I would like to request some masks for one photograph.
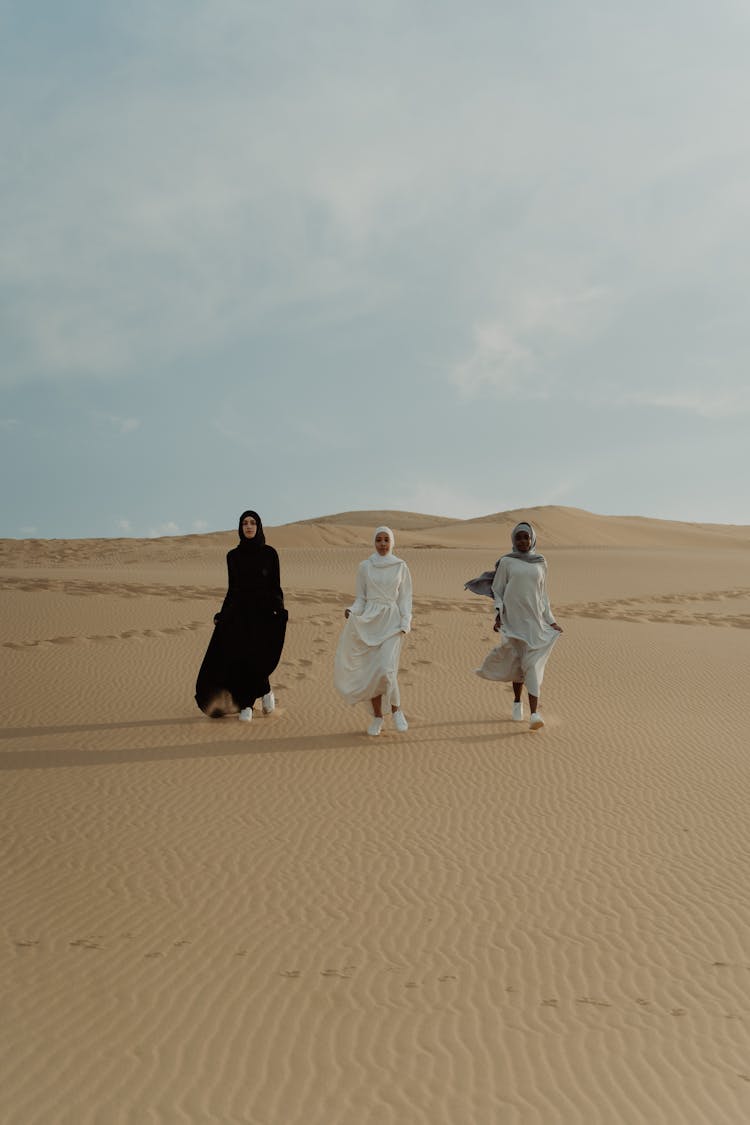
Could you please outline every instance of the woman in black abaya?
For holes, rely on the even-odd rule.
[[[269,679],[281,658],[288,615],[284,607],[277,551],[265,542],[261,518],[255,511],[247,510],[241,515],[238,528],[239,545],[227,553],[228,590],[220,612],[215,617],[215,628],[198,675],[195,698],[199,708],[212,718],[238,711],[241,721],[251,721],[253,714],[253,703],[261,697],[264,715],[274,710],[275,702]]]

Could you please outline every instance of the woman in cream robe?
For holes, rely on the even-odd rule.
[[[513,721],[523,720],[522,687],[526,684],[530,709],[530,728],[538,731],[544,724],[539,709],[539,699],[546,663],[554,644],[563,630],[556,622],[551,610],[546,586],[547,566],[544,556],[535,553],[536,535],[529,522],[520,522],[512,531],[512,550],[498,561],[491,587],[496,613],[493,629],[501,635],[501,643],[489,652],[477,672],[479,676],[491,680],[512,682],[514,691]],[[487,574],[465,585],[476,592],[484,593]]]
[[[374,535],[375,551],[359,565],[357,575],[355,601],[345,612],[346,621],[336,652],[334,667],[334,685],[350,705],[368,700],[372,707],[372,719],[367,734],[379,735],[383,725],[383,708],[392,712],[395,729],[404,732],[408,727],[401,705],[397,675],[402,638],[411,629],[412,585],[410,572],[405,562],[393,554],[394,533],[387,527],[378,527]]]

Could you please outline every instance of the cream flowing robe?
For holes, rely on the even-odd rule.
[[[382,708],[400,707],[400,695],[397,677],[402,635],[410,631],[412,611],[412,582],[408,567],[404,561],[391,554],[383,557],[374,554],[359,565],[356,582],[356,595],[337,647],[334,665],[334,685],[350,705],[382,695]]]
[[[492,585],[495,608],[501,615],[501,642],[487,654],[477,674],[487,679],[510,682],[524,682],[530,695],[539,696],[546,662],[559,634],[552,626],[555,619],[551,610],[546,588],[546,562],[533,563],[505,555],[499,562]]]

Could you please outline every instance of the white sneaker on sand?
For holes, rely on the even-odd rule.
[[[240,721],[246,722],[250,722],[253,717],[253,712],[252,707],[246,707],[241,710],[238,717]]]
[[[383,724],[383,717],[373,716],[370,724],[367,730],[367,734],[371,736],[378,736],[381,732]]]
[[[262,697],[262,708],[263,714],[271,714],[275,709],[275,697],[272,689],[271,691]]]
[[[530,730],[535,731],[540,729],[545,725],[541,715],[537,712],[533,712],[530,717]]]
[[[517,722],[523,720],[523,703],[520,701],[516,701],[513,703],[512,714],[512,720]]]
[[[408,723],[402,710],[399,708],[398,710],[392,713],[393,721],[395,729],[400,732],[405,732],[408,728]]]

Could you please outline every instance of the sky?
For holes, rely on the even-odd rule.
[[[750,67],[750,8],[744,0],[617,0],[128,0],[0,0],[0,537],[166,536],[235,527],[240,511],[254,507],[269,525],[354,509],[400,509],[463,518],[547,503],[670,519],[750,524]]]

